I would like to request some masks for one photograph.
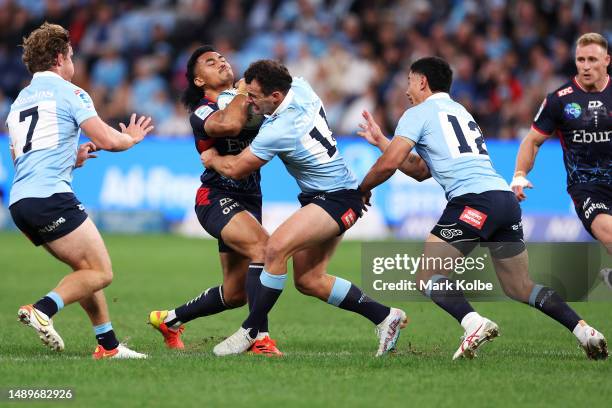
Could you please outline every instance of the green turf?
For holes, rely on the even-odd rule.
[[[91,361],[95,340],[85,315],[75,304],[60,312],[54,323],[66,342],[66,351],[59,356],[43,348],[31,330],[20,325],[15,316],[19,305],[32,302],[52,288],[68,269],[39,248],[35,248],[17,233],[0,233],[0,322],[0,387],[74,387],[75,401],[68,403],[49,402],[49,406],[128,407],[307,406],[402,406],[406,407],[451,406],[608,406],[612,400],[612,363],[587,361],[568,331],[531,308],[510,302],[478,303],[476,308],[499,323],[503,337],[483,347],[477,360],[451,362],[462,331],[455,321],[429,302],[400,303],[412,320],[400,339],[397,354],[379,360],[373,357],[376,341],[371,323],[360,317],[299,294],[290,284],[271,315],[271,331],[286,355],[282,360],[246,356],[215,358],[210,351],[215,343],[238,327],[247,309],[239,309],[189,323],[185,335],[186,351],[166,351],[159,335],[144,323],[150,310],[174,307],[221,280],[215,242],[166,236],[105,236],[115,270],[115,280],[106,292],[118,337],[135,349],[151,354],[147,361]],[[360,244],[343,242],[328,270],[359,283]],[[612,334],[610,302],[576,303],[575,308],[604,333]]]

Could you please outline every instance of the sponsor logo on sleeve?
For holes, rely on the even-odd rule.
[[[92,109],[93,107],[93,103],[91,99],[88,94],[84,91],[80,89],[76,89],[75,91],[74,89],[74,94],[78,97],[81,102],[82,105],[87,109]]]
[[[200,107],[193,113],[201,119],[204,120],[211,114],[215,111],[210,107],[206,105]]]

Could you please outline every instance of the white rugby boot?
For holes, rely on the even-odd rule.
[[[229,355],[240,354],[248,350],[256,340],[256,338],[251,338],[249,334],[250,330],[240,327],[236,332],[224,340],[213,348],[213,353],[217,356],[225,356]]]
[[[34,329],[38,334],[42,342],[53,350],[59,352],[64,351],[64,342],[60,335],[56,331],[53,326],[53,321],[46,314],[35,308],[31,303],[20,307],[18,311],[18,320],[22,323]]]
[[[375,356],[377,357],[381,356],[395,349],[396,344],[400,334],[400,330],[407,326],[408,320],[404,311],[396,308],[391,308],[389,315],[381,323],[377,325],[375,330],[379,341],[379,346]]]
[[[599,332],[595,329],[585,324],[584,326],[578,324],[573,332],[577,339],[581,347],[585,352],[589,359],[598,360],[605,360],[608,356],[607,342],[603,334]]]
[[[471,359],[476,356],[476,350],[484,343],[492,340],[499,335],[499,328],[496,323],[486,318],[479,315],[475,312],[472,312],[465,316],[462,325],[465,329],[464,335],[461,339],[461,343],[458,349],[453,356],[453,360],[455,360],[462,357]]]

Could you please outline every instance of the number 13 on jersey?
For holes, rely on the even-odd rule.
[[[438,117],[450,153],[453,158],[461,157],[466,155],[475,156],[482,156],[487,159],[489,158],[484,141],[484,137],[480,128],[472,118],[461,115],[456,115],[446,112],[439,112]]]

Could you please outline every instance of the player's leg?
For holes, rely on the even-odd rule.
[[[499,330],[497,324],[476,312],[466,298],[463,292],[449,276],[454,271],[445,267],[448,265],[453,265],[457,262],[446,262],[450,259],[456,260],[463,257],[469,253],[478,241],[478,236],[472,236],[467,228],[462,230],[461,234],[447,234],[443,231],[449,228],[439,228],[440,225],[448,225],[439,221],[437,226],[428,237],[424,246],[424,260],[420,269],[417,273],[416,280],[419,289],[437,305],[457,320],[464,329],[464,334],[459,347],[453,356],[453,359],[464,357],[473,358],[478,348],[484,343],[498,336]],[[458,230],[461,226],[454,225],[454,230]],[[444,222],[444,215],[440,220]],[[435,232],[441,236],[434,235]],[[442,237],[447,237],[445,241]]]
[[[301,293],[318,298],[334,306],[360,314],[377,326],[377,332],[379,339],[379,347],[376,355],[382,355],[395,347],[401,329],[407,325],[407,319],[405,313],[398,309],[393,309],[381,304],[366,296],[360,288],[345,279],[327,274],[327,266],[337,246],[343,237],[338,235],[321,244],[301,250],[293,254],[294,278],[296,287]]]
[[[91,219],[87,218],[78,228],[64,237],[45,244],[45,248],[57,258],[71,267],[74,271],[63,279],[54,290],[66,304],[78,301],[89,316],[98,345],[94,353],[93,357],[97,359],[104,358],[143,358],[147,356],[133,351],[118,343],[110,318],[107,303],[102,289],[111,283],[113,274],[109,255],[103,240]]]
[[[612,214],[607,214],[601,213],[596,215],[591,225],[591,230],[596,239],[602,243],[605,247],[608,253],[608,254],[612,255]]]
[[[568,190],[575,205],[576,212],[584,227],[587,231],[605,247],[609,255],[612,255],[612,190],[608,185],[578,184],[573,186]],[[612,290],[612,268],[608,267],[600,271],[601,276],[607,286]]]
[[[255,300],[251,311],[239,330],[215,347],[212,351],[218,356],[242,353],[248,349],[254,341],[258,333],[258,328],[266,318],[282,292],[287,278],[287,260],[296,252],[307,247],[320,244],[337,235],[339,230],[335,222],[330,223],[326,212],[316,205],[306,205],[291,216],[270,236],[266,248],[264,269],[261,274]]]
[[[244,305],[247,300],[246,292],[256,283],[263,268],[264,250],[268,237],[267,233],[260,224],[261,216],[261,198],[242,195],[234,195],[210,190],[205,201],[201,201],[195,206],[198,218],[204,229],[219,240],[220,257],[223,274],[223,284],[209,288],[195,298],[176,308],[168,311],[152,311],[148,318],[152,326],[163,334],[166,345],[170,348],[183,348],[185,344],[179,339],[184,329],[183,324],[200,317],[216,314],[226,310]],[[262,324],[261,331],[267,334],[267,318]]]
[[[501,256],[492,252],[492,258],[497,276],[506,295],[513,299],[529,305],[544,313],[564,326],[575,335],[578,341],[585,351],[588,357],[594,359],[603,359],[607,357],[607,344],[603,335],[591,327],[551,288],[536,284],[531,280],[528,270],[528,254],[526,249],[517,254],[509,256]],[[517,245],[509,242],[509,246]]]

